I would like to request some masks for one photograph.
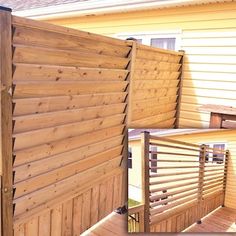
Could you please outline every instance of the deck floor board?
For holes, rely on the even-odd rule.
[[[184,232],[236,232],[236,210],[231,209],[226,207],[220,208],[219,208],[215,211],[209,214],[202,220],[202,224],[195,224],[186,229]]]

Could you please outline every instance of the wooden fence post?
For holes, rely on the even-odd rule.
[[[130,93],[129,95],[131,76],[132,78],[132,72],[133,54],[134,54],[136,50],[136,46],[134,47],[135,44],[131,44],[131,49],[127,57],[131,60],[130,61],[127,67],[127,68],[130,72],[128,74],[126,78],[126,81],[128,81],[128,84],[126,88],[127,95],[125,99],[126,104],[127,104],[125,108],[125,120],[124,122],[125,126],[123,132],[124,138],[122,143],[123,145],[122,155],[122,159],[120,165],[121,166],[124,168],[123,183],[123,197],[122,201],[126,203],[127,210],[128,208],[128,170],[127,166],[128,154],[128,125],[130,106]]]
[[[223,207],[225,206],[225,195],[226,189],[227,179],[227,175],[228,163],[230,154],[229,150],[226,150],[225,154],[225,158],[224,173],[223,188],[224,196],[222,208]]]
[[[202,144],[200,148],[199,165],[199,171],[198,188],[198,219],[200,219],[196,222],[199,224],[201,224],[202,212],[202,203],[203,191],[204,175],[205,165],[206,149],[206,145]]]
[[[181,66],[179,70],[180,73],[179,78],[179,82],[178,87],[179,87],[177,95],[178,95],[177,100],[176,113],[175,128],[179,128],[180,113],[181,105],[182,90],[183,84],[183,69],[184,59],[184,55],[185,51],[183,50],[178,50],[183,53],[182,57],[180,61]]]
[[[149,196],[150,198],[149,187],[149,145],[150,133],[146,131],[145,130],[142,134],[141,132],[141,148],[142,168],[142,204],[144,204],[144,232],[150,232],[150,216],[149,218],[150,212],[150,201]]]
[[[0,7],[0,70],[1,92],[1,119],[1,151],[2,173],[2,228],[3,236],[13,236],[13,177],[12,166],[13,160],[12,123],[12,40],[11,9],[2,7]]]

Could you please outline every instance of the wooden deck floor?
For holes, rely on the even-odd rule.
[[[127,229],[127,222],[126,215],[120,215],[116,213],[112,212],[109,216],[105,218],[100,222],[82,234],[84,236],[96,236],[121,235],[128,236]]]
[[[190,227],[183,232],[231,232],[236,232],[236,210],[235,210],[225,207],[222,208],[219,208],[215,211],[206,216],[202,221],[202,224],[195,224]]]

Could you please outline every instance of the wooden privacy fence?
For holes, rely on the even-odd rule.
[[[19,235],[29,236],[46,235],[78,235],[83,232],[118,207],[126,203],[126,172],[124,168],[127,155],[127,137],[128,109],[130,114],[129,122],[149,126],[159,123],[164,127],[176,125],[177,102],[179,89],[181,53],[155,49],[139,45],[134,42],[120,40],[13,16],[10,9],[0,8],[0,68],[1,90],[1,136],[2,176],[2,222],[4,236]],[[154,104],[153,111],[145,103]],[[146,114],[147,121],[141,114]],[[127,106],[129,100],[131,107]]]
[[[2,195],[3,235],[8,236],[15,235],[33,236],[42,235],[78,235],[97,222],[115,209],[125,204],[125,177],[122,158],[126,156],[126,114],[129,72],[129,67],[131,47],[123,41],[12,16],[9,11],[0,10],[1,52],[1,132],[3,170],[2,175],[2,186],[4,190]]]
[[[131,69],[131,73],[129,101],[129,128],[169,128],[178,127],[178,123],[180,98],[182,81],[181,80],[182,74],[183,52],[178,52],[156,48],[154,48],[133,42],[133,53]]]
[[[200,223],[203,217],[218,207],[224,204],[224,199],[226,182],[227,164],[229,151],[212,149],[205,145],[199,145],[170,139],[162,137],[151,136],[147,131],[142,134],[142,157],[143,163],[142,168],[143,172],[142,185],[144,212],[143,227],[145,232],[180,232],[196,222]],[[134,233],[137,226],[129,230]],[[133,210],[133,214],[138,213]]]

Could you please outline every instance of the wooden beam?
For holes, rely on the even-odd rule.
[[[146,233],[150,232],[150,205],[149,194],[150,196],[149,189],[149,141],[150,133],[146,131],[145,130],[142,134],[141,132],[141,147],[142,171],[142,204],[144,204],[144,232]]]
[[[2,226],[3,236],[13,236],[13,171],[12,173],[13,158],[12,151],[13,147],[12,136],[12,46],[11,39],[12,41],[11,22],[11,9],[1,7],[0,10],[0,68],[1,93],[1,140],[2,174]]]
[[[222,119],[222,114],[216,113],[211,112],[210,119],[210,123],[209,128],[220,128],[222,127],[223,117]]]

